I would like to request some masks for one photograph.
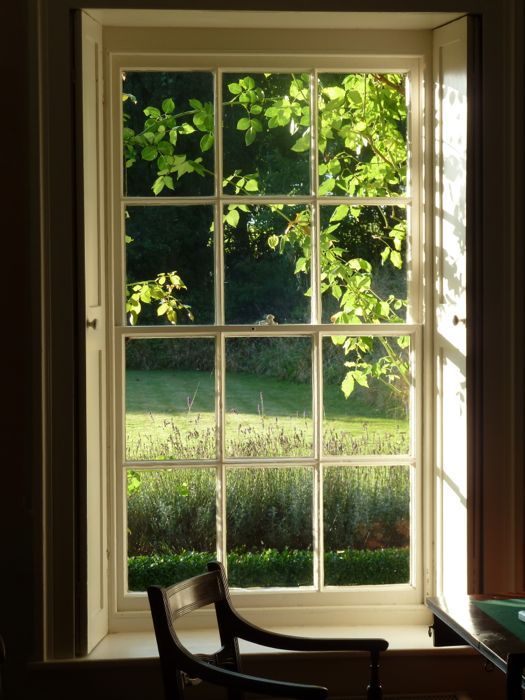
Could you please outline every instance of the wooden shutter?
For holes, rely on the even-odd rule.
[[[434,31],[433,70],[434,108],[434,200],[435,328],[434,341],[436,384],[436,486],[437,546],[436,550],[437,586],[443,593],[466,592],[468,563],[467,528],[467,368],[466,360],[467,320],[466,313],[467,253],[467,20],[466,16]]]
[[[91,650],[108,631],[107,538],[107,453],[106,384],[105,270],[103,147],[102,27],[83,12],[82,21],[82,60],[84,203],[86,330],[86,421],[87,481],[86,485],[87,537],[87,652]]]

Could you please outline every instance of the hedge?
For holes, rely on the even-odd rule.
[[[242,588],[257,587],[295,587],[312,585],[313,556],[311,551],[268,549],[258,553],[232,552],[228,556],[229,585]],[[409,580],[409,547],[398,548],[329,552],[325,553],[325,580],[327,585],[369,585],[405,583]],[[128,558],[128,586],[130,591],[144,591],[150,585],[167,586],[206,571],[206,563],[216,558],[212,553],[187,551],[176,555],[133,556]]]

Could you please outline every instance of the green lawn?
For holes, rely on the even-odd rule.
[[[214,378],[211,373],[195,371],[128,370],[126,377],[126,419],[127,453],[129,459],[173,459],[208,458],[215,457]],[[229,455],[270,457],[279,456],[310,456],[312,447],[311,389],[309,385],[242,373],[229,373],[226,387],[226,450]],[[388,417],[384,408],[373,403],[369,394],[357,394],[345,399],[339,387],[327,385],[324,390],[324,440],[326,452],[334,455],[384,453],[403,453],[407,451],[408,421]]]

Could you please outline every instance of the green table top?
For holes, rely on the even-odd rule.
[[[474,600],[473,603],[485,613],[521,640],[525,642],[525,622],[518,620],[518,612],[525,609],[525,598],[515,598],[500,600],[496,599],[484,600]]]

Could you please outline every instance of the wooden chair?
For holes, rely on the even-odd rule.
[[[228,700],[242,700],[243,691],[288,698],[300,698],[304,700],[321,700],[329,696],[325,687],[278,681],[243,674],[238,639],[243,639],[263,646],[295,651],[365,651],[370,653],[370,678],[366,696],[368,700],[381,700],[382,692],[379,680],[379,654],[388,648],[388,642],[382,639],[318,639],[273,633],[253,625],[236,612],[232,605],[223,566],[218,562],[209,562],[208,572],[167,588],[156,586],[148,586],[148,595],[159,653],[166,700],[184,700],[185,685],[193,685],[197,679],[227,688]],[[215,607],[219,633],[222,647],[213,655],[192,654],[179,640],[174,625],[176,620],[189,613],[213,603]]]

